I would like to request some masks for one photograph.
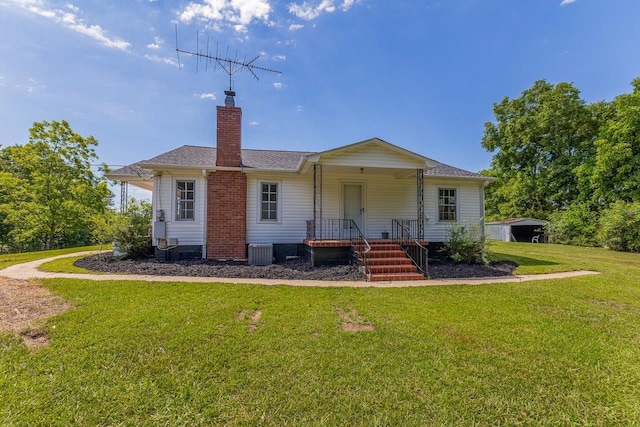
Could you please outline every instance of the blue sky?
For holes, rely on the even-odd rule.
[[[260,54],[255,65],[281,70],[282,74],[259,72],[259,82],[245,71],[235,75],[236,105],[243,108],[243,148],[319,151],[376,137],[443,162],[472,171],[488,168],[492,156],[480,146],[485,122],[493,120],[492,105],[506,96],[516,97],[539,79],[574,82],[587,102],[606,100],[630,91],[630,82],[640,75],[640,56],[638,52],[640,8],[639,0],[394,0],[199,0],[185,1],[135,0],[108,2],[101,0],[0,0],[0,145],[25,144],[33,121],[66,119],[77,133],[96,136],[100,161],[116,166],[146,159],[184,144],[215,145],[215,106],[223,103],[228,77],[220,70],[205,69],[192,56],[180,55],[181,68],[177,68],[175,29],[177,23],[180,49],[195,50],[198,31],[201,49],[209,37],[211,49],[217,43],[222,55],[250,59]]]

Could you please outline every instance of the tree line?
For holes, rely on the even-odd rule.
[[[119,241],[120,245],[135,255],[138,246],[148,249],[151,243],[149,233],[151,217],[151,204],[147,202],[130,200],[128,213],[122,214],[113,211],[113,195],[108,186],[108,182],[104,174],[109,171],[104,163],[94,172],[98,159],[95,149],[99,142],[92,136],[85,137],[73,131],[67,121],[35,122],[29,132],[29,142],[0,148],[0,252],[18,252],[44,250],[108,243]]]
[[[486,219],[494,220],[516,217],[531,217],[551,221],[547,232],[556,243],[587,245],[605,245],[617,250],[640,251],[640,77],[632,81],[632,91],[618,96],[609,102],[602,101],[590,103],[581,98],[579,90],[571,83],[552,84],[544,80],[537,81],[517,98],[504,98],[493,106],[495,121],[486,123],[482,143],[484,148],[494,153],[490,167],[484,174],[498,179],[486,188]]]

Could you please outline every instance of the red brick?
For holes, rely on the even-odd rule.
[[[242,112],[241,108],[233,106],[217,106],[217,153],[216,166],[239,167],[242,162],[241,155],[241,136]]]
[[[210,174],[208,179],[207,234],[207,259],[246,259],[246,196],[247,184],[246,175],[239,171],[217,171]]]

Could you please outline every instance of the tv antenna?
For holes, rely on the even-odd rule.
[[[238,58],[237,50],[234,57],[229,57],[229,49],[228,45],[224,57],[220,53],[216,42],[215,54],[211,52],[209,47],[210,43],[209,38],[207,35],[206,47],[204,51],[200,49],[199,32],[196,32],[196,52],[179,49],[178,41],[177,23],[175,29],[176,33],[176,50],[179,68],[181,67],[180,60],[180,53],[191,55],[196,57],[196,72],[198,72],[198,64],[203,61],[205,65],[205,71],[207,71],[209,64],[213,64],[215,70],[219,65],[229,77],[229,89],[224,91],[227,96],[227,101],[231,96],[231,103],[235,94],[232,85],[232,76],[246,68],[256,80],[259,80],[256,70],[281,74],[281,71],[259,66],[253,63],[261,57],[258,54],[254,59],[247,60],[246,56],[242,59]]]

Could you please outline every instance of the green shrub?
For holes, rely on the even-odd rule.
[[[138,201],[131,197],[128,203],[126,212],[122,213],[116,213],[112,211],[102,215],[95,216],[93,219],[93,239],[95,243],[102,245],[113,242],[114,246],[114,252],[123,252],[125,257],[133,258],[149,254],[151,249],[151,234],[152,206],[150,202],[142,200]]]
[[[484,233],[480,222],[470,226],[464,225],[454,225],[448,229],[448,240],[444,242],[442,250],[446,255],[450,259],[457,263],[476,263],[487,264],[486,247],[486,241]]]
[[[626,203],[619,200],[601,214],[599,235],[601,243],[605,246],[613,250],[627,252],[640,252],[640,203]]]
[[[583,246],[598,246],[597,234],[598,226],[598,217],[597,212],[591,210],[587,204],[581,203],[576,203],[568,207],[563,211],[556,212],[550,215],[550,222],[546,227],[546,232],[551,242],[561,244]]]

